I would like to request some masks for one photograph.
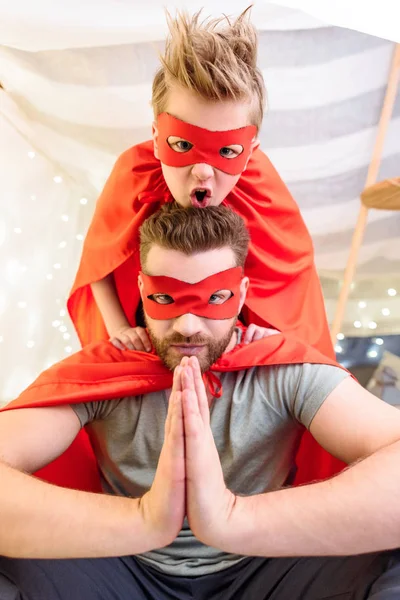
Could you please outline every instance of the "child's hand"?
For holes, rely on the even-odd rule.
[[[271,335],[275,335],[281,333],[277,330],[268,328],[261,327],[254,324],[250,324],[247,329],[244,337],[243,342],[246,344],[262,339]]]
[[[115,331],[111,336],[109,341],[117,348],[123,350],[128,349],[132,350],[145,351],[149,352],[152,347],[150,340],[145,329],[141,327],[137,327],[133,328],[124,326]]]

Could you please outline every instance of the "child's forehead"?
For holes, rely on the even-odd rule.
[[[251,124],[251,102],[248,100],[224,100],[218,101],[212,100],[208,100],[190,91],[177,86],[172,86],[168,92],[165,111],[180,120],[195,126],[212,131],[220,131],[238,129]]]

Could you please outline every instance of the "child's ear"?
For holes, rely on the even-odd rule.
[[[252,140],[251,145],[249,156],[246,162],[246,164],[244,170],[246,169],[249,161],[254,151],[258,149],[260,145],[260,141],[258,137],[257,137]]]
[[[152,124],[152,135],[154,150],[154,155],[156,159],[159,159],[158,150],[158,130],[156,122],[154,121]]]
[[[260,141],[258,137],[257,137],[252,141],[251,146],[251,154],[260,147]]]

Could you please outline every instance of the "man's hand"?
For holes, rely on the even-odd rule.
[[[140,499],[140,508],[144,520],[148,526],[149,536],[154,537],[155,543],[154,548],[170,544],[176,537],[182,527],[185,515],[185,478],[184,445],[181,374],[182,369],[179,365],[175,370],[172,392],[170,397],[167,417],[165,425],[165,436],[154,480],[150,490]]]
[[[186,460],[186,482],[187,514],[190,527],[196,537],[205,544],[218,547],[221,540],[227,536],[229,532],[231,513],[234,507],[236,498],[226,487],[217,449],[215,445],[210,425],[210,418],[208,400],[198,361],[195,357],[182,359],[182,400],[184,420]]]
[[[124,326],[115,331],[110,337],[109,341],[116,347],[121,350],[127,349],[148,352],[151,350],[152,346],[146,330],[141,327],[137,327],[133,328]]]
[[[273,335],[279,334],[280,332],[274,329],[261,327],[254,324],[250,324],[247,328],[243,339],[243,343],[248,344],[254,341],[257,341],[266,337]]]

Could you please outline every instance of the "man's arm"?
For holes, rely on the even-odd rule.
[[[196,388],[185,373],[183,393],[185,424],[189,523],[195,535],[204,543],[228,552],[246,555],[279,557],[290,556],[357,554],[400,547],[400,481],[398,475],[400,467],[400,412],[370,394],[349,378],[341,382],[324,402],[312,421],[311,432],[321,444],[340,458],[356,463],[332,479],[317,483],[248,497],[236,497],[226,489],[220,464],[209,424],[208,407],[200,378]]]
[[[80,429],[80,422],[70,406],[49,408],[21,409],[0,413],[0,555],[24,558],[70,558],[116,556],[136,554],[164,546],[172,542],[182,525],[184,514],[184,490],[183,435],[179,429],[180,419],[169,409],[167,421],[169,425],[152,488],[142,499],[134,499],[82,492],[58,487],[44,482],[21,471],[32,472],[59,456],[71,443]]]
[[[398,476],[400,467],[400,411],[376,398],[349,377],[338,385],[325,401],[314,418],[310,428],[311,433],[323,447],[339,458],[355,464],[332,479],[318,483],[245,498],[238,498],[232,514],[233,526],[238,533],[233,544],[228,543],[229,551],[264,556],[341,555],[356,554],[395,548],[400,546],[400,481]]]

